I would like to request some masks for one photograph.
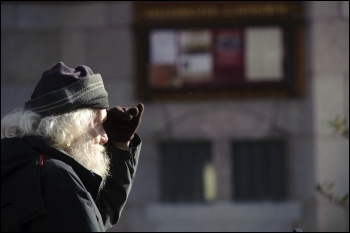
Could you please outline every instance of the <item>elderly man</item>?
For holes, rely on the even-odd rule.
[[[117,106],[109,109],[108,98],[100,73],[95,75],[89,67],[82,65],[73,69],[66,66],[63,62],[59,62],[52,68],[43,72],[42,76],[34,90],[30,100],[25,103],[24,109],[16,110],[2,118],[1,123],[1,231],[71,231],[103,232],[118,222],[119,218],[127,200],[135,175],[141,148],[141,138],[135,133],[140,124],[144,108],[143,103],[131,108]]]

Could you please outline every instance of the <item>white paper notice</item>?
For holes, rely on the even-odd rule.
[[[180,32],[180,51],[178,63],[178,73],[182,76],[192,76],[198,79],[207,79],[212,71],[212,64],[213,64],[211,52],[211,40],[212,36],[209,30],[189,30]]]
[[[283,61],[284,57],[283,50],[283,39],[282,30],[277,27],[264,27],[262,28],[248,28],[245,32],[246,39],[245,40],[245,68],[247,81],[280,81],[283,77]]]
[[[176,50],[175,31],[171,30],[164,30],[158,31],[156,30],[151,32],[150,39],[150,60],[152,64],[175,64],[176,58]]]

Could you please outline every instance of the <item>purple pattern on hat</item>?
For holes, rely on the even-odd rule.
[[[74,69],[68,67],[62,62],[58,62],[55,66],[48,70],[44,71],[41,78],[39,82],[35,88],[33,93],[30,99],[34,99],[46,94],[60,89],[68,86],[76,82],[80,79],[94,74],[92,70],[88,67],[83,65],[79,66]]]
[[[35,112],[39,114],[43,117],[51,115],[57,115],[69,112],[81,108],[109,109],[108,94],[105,89],[102,78],[100,74],[94,74],[89,67],[82,65],[74,69],[65,66],[62,61],[49,70],[45,71],[35,89],[31,99],[25,103],[24,109],[26,110]]]

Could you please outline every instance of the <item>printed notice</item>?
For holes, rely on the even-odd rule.
[[[179,53],[177,67],[179,75],[184,78],[187,79],[201,80],[209,78],[212,71],[212,66],[211,43],[211,32],[208,30],[192,30],[194,31],[189,30],[187,31],[181,31],[179,34]]]
[[[150,33],[150,63],[148,68],[149,76],[149,82],[151,86],[156,87],[166,87],[173,86],[174,82],[175,70],[175,66],[177,54],[176,39],[176,32],[173,30],[155,30]]]
[[[246,81],[281,81],[283,78],[283,61],[284,57],[283,50],[283,33],[281,29],[277,27],[270,27],[254,28],[250,27],[245,30],[246,43],[245,44],[245,65]]]
[[[175,31],[171,30],[156,30],[151,32],[150,39],[150,60],[152,64],[175,64],[176,58],[176,54],[177,50],[175,38]]]

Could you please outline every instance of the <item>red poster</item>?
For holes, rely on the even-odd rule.
[[[243,58],[244,53],[243,48],[244,48],[243,41],[243,29],[225,29],[223,30],[215,30],[213,36],[213,43],[214,65],[214,75],[215,83],[222,84],[226,83],[231,84],[244,83],[244,56]]]

